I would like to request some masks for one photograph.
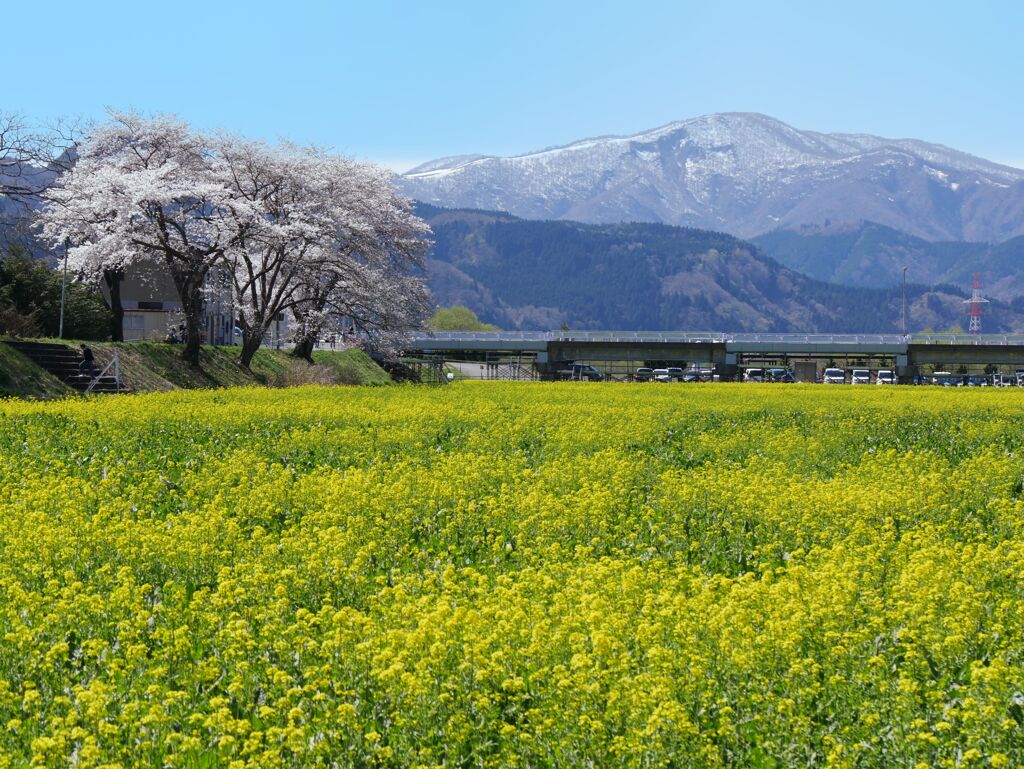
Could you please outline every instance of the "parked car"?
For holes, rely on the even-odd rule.
[[[575,363],[564,369],[558,371],[559,378],[564,380],[581,381],[603,381],[605,378],[604,374],[591,365]]]
[[[766,381],[766,378],[764,369],[758,368],[751,368],[745,370],[743,374],[743,382],[756,382],[760,383]]]
[[[854,369],[851,374],[851,385],[857,385],[870,384],[870,371],[866,369]]]
[[[1016,386],[1016,381],[1014,377],[1007,375],[997,373],[992,375],[992,385],[999,387],[1009,387]]]
[[[933,372],[931,383],[938,386],[951,387],[961,386],[963,382],[963,376],[946,371]]]
[[[973,387],[985,387],[989,386],[989,381],[984,375],[970,375],[965,378],[965,385]]]
[[[713,371],[709,369],[692,368],[685,371],[681,381],[686,382],[709,382],[713,381]]]
[[[822,382],[825,384],[845,384],[846,378],[845,373],[842,369],[831,367],[825,369],[822,378]]]
[[[767,377],[768,381],[776,383],[795,383],[796,379],[792,372],[783,367],[775,367],[767,369]]]
[[[653,381],[654,375],[654,369],[647,367],[641,367],[636,369],[634,376],[635,381],[640,382],[648,382]]]
[[[893,385],[897,384],[897,378],[894,372],[890,370],[881,370],[877,372],[875,383],[877,385]]]
[[[664,370],[667,372],[667,378],[663,381],[682,381],[684,373],[684,369],[680,367],[669,367]]]

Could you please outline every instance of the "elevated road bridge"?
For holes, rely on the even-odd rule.
[[[567,363],[584,362],[610,373],[626,375],[641,366],[710,366],[725,379],[738,373],[745,367],[761,365],[792,365],[802,361],[805,372],[812,362],[819,368],[830,365],[896,369],[900,378],[912,378],[916,373],[941,369],[979,371],[987,367],[1007,371],[1024,369],[1024,335],[874,334],[788,334],[697,332],[646,332],[556,331],[552,332],[439,332],[415,336],[408,351],[410,355],[487,363],[514,362],[520,366],[533,366],[541,377],[553,378]]]

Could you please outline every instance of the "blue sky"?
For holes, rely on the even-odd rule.
[[[680,119],[720,111],[761,111],[804,129],[869,133],[934,141],[1024,168],[1024,59],[1020,47],[1024,25],[1024,3],[1003,1],[775,2],[557,2],[423,2],[202,2],[93,2],[10,3],[3,12],[5,70],[0,107],[40,119],[69,114],[102,117],[105,106],[177,113],[202,128],[221,128],[248,135],[316,143],[397,168],[447,154],[523,152],[594,135],[635,132]]]

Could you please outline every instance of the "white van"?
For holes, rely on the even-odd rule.
[[[894,372],[890,370],[881,370],[877,372],[875,384],[878,385],[893,385],[897,384],[897,378]]]
[[[866,369],[856,369],[852,371],[851,378],[851,384],[853,385],[870,384],[870,371]]]
[[[842,369],[829,367],[831,368],[826,368],[823,374],[822,381],[825,384],[845,384],[845,373]]]

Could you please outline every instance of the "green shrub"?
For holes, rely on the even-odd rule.
[[[34,258],[21,245],[11,244],[0,258],[0,334],[19,336],[37,336],[56,335],[60,327],[60,314],[62,273],[49,267],[45,261]],[[79,339],[100,340],[110,338],[111,314],[98,291],[78,282],[69,280],[65,296],[63,337]]]

